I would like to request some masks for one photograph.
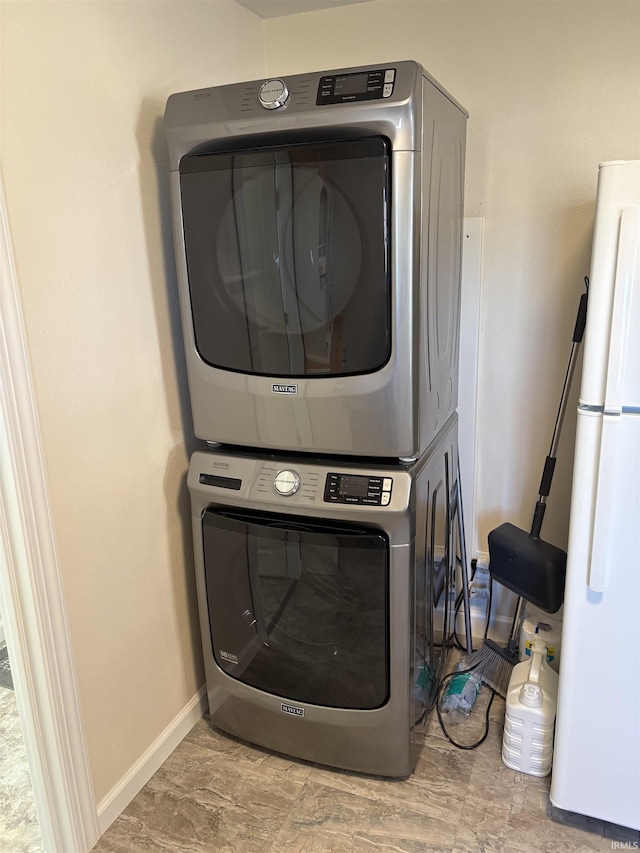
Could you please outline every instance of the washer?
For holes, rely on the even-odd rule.
[[[444,626],[436,633],[434,615],[439,602],[446,601],[453,574],[453,542],[450,507],[457,463],[457,418],[455,414],[417,464],[407,467],[262,453],[195,452],[187,475],[191,500],[198,599],[211,723],[223,731],[287,755],[359,772],[402,777],[413,770],[412,730],[432,705],[444,658],[441,637],[449,632],[446,606]]]

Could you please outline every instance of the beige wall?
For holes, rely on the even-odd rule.
[[[375,0],[362,5],[266,21],[267,72],[282,74],[412,58],[421,62],[469,111],[466,187],[466,215],[484,217],[484,243],[478,400],[476,509],[478,534],[474,547],[485,552],[487,531],[506,520],[528,529],[560,393],[583,277],[588,271],[597,164],[604,160],[640,157],[640,6],[638,2],[537,0],[486,2],[482,0]],[[566,545],[574,418],[569,417],[542,537]]]
[[[262,75],[264,68],[262,21],[229,0],[210,2],[3,2],[1,8],[1,161],[44,447],[45,460],[96,800],[103,799],[203,684],[191,562],[185,473],[188,455],[184,437],[191,434],[179,337],[168,205],[165,146],[160,123],[167,95],[175,91]]]

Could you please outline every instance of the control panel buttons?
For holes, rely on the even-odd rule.
[[[287,496],[295,494],[298,490],[300,486],[300,479],[298,474],[294,471],[287,469],[277,472],[273,485],[276,491],[279,495]]]
[[[396,76],[396,69],[391,68],[387,69],[374,69],[350,73],[321,76],[319,81],[316,99],[316,105],[334,104],[389,98],[393,92]]]
[[[327,474],[325,484],[324,501],[328,503],[337,503],[364,506],[386,506],[390,504],[393,482],[393,478],[354,474],[344,474],[333,472]]]
[[[261,105],[266,109],[272,110],[282,107],[286,102],[289,96],[289,92],[284,81],[277,79],[271,79],[262,84],[258,93],[258,98]]]

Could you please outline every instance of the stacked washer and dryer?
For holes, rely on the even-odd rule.
[[[164,122],[170,156],[173,223],[188,377],[195,435],[207,444],[192,456],[189,472],[198,599],[211,723],[219,729],[262,746],[311,761],[372,774],[407,776],[413,768],[412,732],[434,702],[445,653],[446,624],[436,627],[436,609],[449,601],[456,551],[451,498],[457,487],[457,377],[466,112],[418,63],[400,62],[209,88],[170,96]]]

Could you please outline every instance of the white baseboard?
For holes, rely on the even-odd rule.
[[[198,692],[177,715],[140,758],[97,806],[100,831],[102,835],[134,798],[204,714],[207,708],[206,687],[203,685]]]

